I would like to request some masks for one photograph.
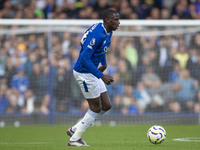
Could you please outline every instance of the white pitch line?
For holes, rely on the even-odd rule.
[[[15,143],[7,142],[0,142],[1,145],[27,145],[25,144],[30,145],[39,145],[44,144],[48,144],[51,142],[13,142]]]
[[[200,142],[200,137],[188,137],[186,138],[181,138],[171,139],[174,141],[189,142]]]

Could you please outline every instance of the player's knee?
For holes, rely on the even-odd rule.
[[[102,110],[107,111],[111,109],[112,105],[110,104],[107,105],[102,108]]]
[[[97,107],[93,110],[97,113],[100,113],[101,109],[101,107]]]
[[[92,106],[89,108],[94,112],[99,113],[100,112],[102,108],[99,106],[94,106],[96,107]]]

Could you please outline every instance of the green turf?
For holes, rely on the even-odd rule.
[[[11,127],[11,126],[0,128],[0,150],[80,150],[78,149],[87,150],[200,150],[200,125],[162,125],[166,130],[167,134],[167,138],[162,144],[156,145],[152,144],[147,140],[146,133],[151,125],[118,125],[113,127],[106,125],[103,126],[94,126],[87,131],[83,136],[84,140],[91,146],[87,147],[67,147],[67,142],[68,138],[65,132],[69,126],[29,126]],[[175,138],[183,138],[189,141],[174,141]]]

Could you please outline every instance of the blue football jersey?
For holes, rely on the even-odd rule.
[[[85,33],[82,38],[80,44],[81,42],[81,48],[79,57],[74,67],[74,70],[81,73],[91,73],[98,78],[102,78],[100,77],[104,74],[102,72],[98,70],[98,67],[101,62],[102,65],[106,65],[106,57],[105,55],[107,51],[110,46],[111,42],[111,37],[113,32],[107,33],[106,29],[104,28],[103,23],[98,23],[93,25],[85,32]]]

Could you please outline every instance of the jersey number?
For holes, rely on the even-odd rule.
[[[88,30],[83,36],[81,40],[81,44],[84,44],[85,41],[89,32]]]

